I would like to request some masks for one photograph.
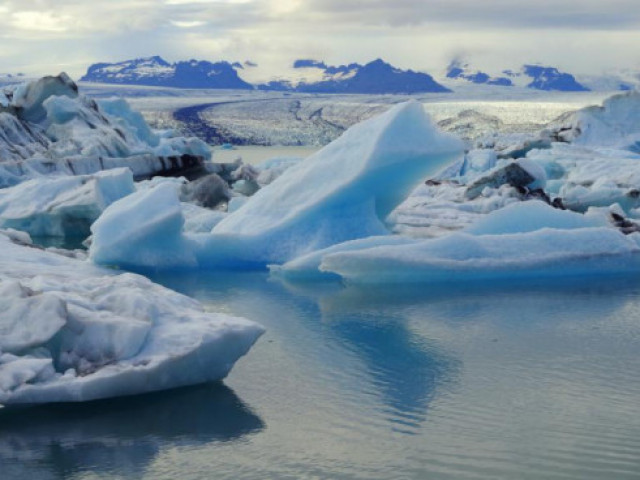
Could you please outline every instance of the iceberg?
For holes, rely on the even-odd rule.
[[[633,272],[640,268],[640,233],[626,235],[611,226],[607,212],[593,211],[584,214],[556,209],[536,200],[511,204],[484,216],[463,231],[434,239],[424,240],[395,236],[372,238],[337,245],[293,260],[281,266],[272,267],[273,276],[287,280],[298,280],[336,277],[354,283],[431,283],[508,278],[546,277]]]
[[[41,177],[21,183],[13,187],[0,190],[0,228],[10,228],[26,232],[32,236],[69,238],[73,237],[86,238],[90,232],[90,226],[111,203],[134,192],[133,173],[127,168],[120,168],[89,175],[49,177]]]
[[[533,200],[525,202],[511,204],[479,219],[463,231],[475,235],[493,235],[527,233],[546,228],[564,230],[611,226],[602,216],[579,214],[571,211],[552,208],[540,201]]]
[[[287,170],[273,182],[259,191],[237,211],[227,217],[212,230],[213,235],[236,236],[249,242],[259,239],[263,251],[260,256],[266,261],[279,262],[344,241],[385,233],[386,229],[382,222],[422,178],[435,171],[461,154],[461,144],[453,137],[438,132],[431,123],[422,106],[416,102],[408,102],[392,108],[386,113],[352,127],[337,140],[315,154]]]
[[[3,313],[0,317],[0,405],[30,404],[54,402],[76,402],[143,393],[223,379],[238,359],[245,354],[263,332],[262,327],[248,320],[222,314],[206,312],[198,302],[160,286],[141,276],[129,273],[122,274],[32,247],[14,244],[5,234],[0,234],[0,307]]]
[[[333,273],[352,283],[434,283],[483,280],[591,275],[636,272],[640,269],[640,238],[635,234],[626,236],[609,227],[567,230],[543,229],[527,233],[476,236],[464,233],[456,233],[449,236],[406,246],[392,246],[324,256],[320,267],[321,271]]]
[[[303,280],[314,280],[334,278],[339,278],[339,276],[327,271],[321,271],[320,266],[324,257],[333,254],[340,252],[346,252],[363,250],[383,246],[407,245],[416,243],[419,241],[408,237],[396,235],[389,236],[376,236],[345,242],[298,257],[282,265],[269,265],[271,275],[280,279],[300,281]]]
[[[143,267],[159,269],[197,267],[198,261],[191,237],[182,231],[185,220],[175,182],[161,182],[154,187],[141,190],[114,203],[105,211],[91,227],[93,235],[89,255],[93,262],[104,265],[115,265],[132,269]]]
[[[612,147],[622,149],[640,150],[640,91],[630,91],[625,93],[615,95],[604,101],[602,106],[587,107],[577,111],[565,114],[549,126],[545,133],[556,141],[569,142],[583,146]]]
[[[63,73],[55,77],[49,76],[27,83],[7,87],[0,94],[0,126],[0,187],[12,186],[25,180],[51,174],[82,175],[119,167],[129,167],[136,178],[145,178],[157,174],[202,170],[211,156],[208,146],[199,139],[179,137],[152,131],[139,113],[132,111],[126,101],[119,99],[94,100],[79,93],[77,85]]]
[[[384,114],[352,127],[337,140],[315,154],[289,168],[215,225],[209,234],[186,234],[183,228],[184,218],[180,210],[177,194],[172,188],[134,194],[110,205],[92,227],[94,239],[90,251],[90,259],[99,264],[153,268],[202,267],[221,268],[263,268],[270,264],[282,263],[311,252],[344,242],[389,233],[383,221],[421,180],[461,155],[462,144],[454,137],[438,132],[419,103],[409,102],[394,107]]]

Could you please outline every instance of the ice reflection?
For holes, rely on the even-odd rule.
[[[392,424],[390,428],[407,433],[415,433],[425,419],[429,403],[436,397],[439,387],[455,380],[460,363],[435,342],[426,340],[411,331],[406,318],[391,311],[370,309],[370,299],[365,297],[348,308],[342,308],[333,300],[341,298],[344,293],[342,286],[336,283],[325,283],[302,285],[288,285],[268,280],[261,274],[215,274],[207,275],[200,273],[195,277],[189,274],[154,278],[201,300],[235,314],[246,316],[265,325],[270,334],[281,337],[288,347],[300,350],[296,355],[313,356],[338,378],[343,372],[345,363],[344,352],[359,359],[350,371],[351,385],[344,388],[355,388],[360,396],[364,390],[377,398],[377,410]]]
[[[0,478],[66,478],[72,474],[84,472],[117,474],[127,478],[139,478],[161,450],[172,446],[207,444],[213,442],[227,442],[264,429],[264,422],[244,404],[231,389],[220,383],[137,396],[78,404],[64,404],[30,408],[0,410]]]

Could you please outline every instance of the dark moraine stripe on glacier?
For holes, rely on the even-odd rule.
[[[200,115],[204,111],[217,106],[241,102],[231,102],[218,102],[202,104],[181,108],[173,112],[173,118],[181,124],[184,133],[198,137],[210,145],[219,145],[227,143],[235,145],[250,145],[251,143],[248,138],[236,137],[203,120]]]
[[[173,118],[182,124],[184,131],[197,137],[209,144],[215,144],[224,143],[220,141],[220,135],[217,129],[202,121],[200,114],[203,111],[216,105],[216,103],[206,103],[187,107],[179,109],[173,112]]]
[[[266,99],[259,99],[236,101],[217,102],[194,105],[178,109],[173,112],[173,118],[182,125],[183,134],[196,136],[211,145],[219,145],[227,143],[239,146],[248,145],[253,145],[256,143],[250,138],[242,137],[238,137],[231,134],[202,119],[201,113],[207,110],[217,107],[230,104],[252,102],[268,102],[274,100],[266,97]]]

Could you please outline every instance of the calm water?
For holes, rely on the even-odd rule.
[[[140,397],[75,406],[52,407],[0,415],[0,479],[269,479],[273,478],[362,479],[640,479],[640,282],[623,279],[545,284],[370,290],[345,289],[335,284],[287,286],[256,274],[213,275],[174,275],[155,279],[195,297],[212,309],[242,315],[263,323],[269,329],[247,357],[241,360],[224,383]]]
[[[319,150],[321,147],[307,146],[238,146],[231,149],[225,149],[218,147],[213,147],[213,161],[220,163],[230,163],[235,161],[236,159],[241,158],[243,162],[253,165],[257,165],[266,160],[274,158],[288,157],[293,158],[305,158]]]

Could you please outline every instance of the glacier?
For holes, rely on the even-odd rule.
[[[238,359],[245,354],[263,332],[263,328],[249,320],[205,311],[198,302],[153,283],[144,277],[130,273],[120,273],[33,247],[12,242],[6,232],[0,231],[0,307],[3,313],[0,319],[0,406],[54,402],[76,402],[148,392],[223,379]]]
[[[176,192],[169,186],[160,190],[136,193],[112,204],[92,226],[93,240],[89,257],[98,264],[117,265],[129,268],[264,268],[271,263],[282,263],[304,254],[350,240],[389,233],[383,221],[420,180],[461,155],[462,145],[455,137],[438,132],[419,103],[409,102],[394,107],[384,114],[356,125],[327,147],[289,168],[215,225],[209,234],[190,234],[183,231],[184,219]]]

